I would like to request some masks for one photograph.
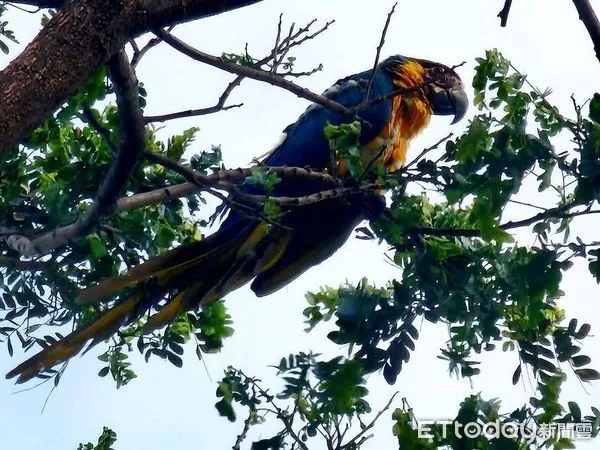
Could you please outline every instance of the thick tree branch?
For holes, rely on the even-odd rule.
[[[69,0],[19,56],[0,73],[0,157],[26,137],[41,121],[54,111],[88,79],[92,73],[105,63],[131,39],[151,29],[209,16],[256,3],[262,0],[138,0]]]
[[[48,262],[36,261],[24,261],[6,256],[0,255],[0,266],[9,268],[27,271],[46,271],[55,269],[54,265]]]
[[[97,198],[87,212],[74,223],[41,236],[32,241],[22,236],[10,236],[7,240],[8,246],[28,257],[44,254],[73,240],[89,233],[97,226],[101,219],[112,213],[120,196],[144,149],[146,137],[142,114],[139,105],[139,91],[136,76],[123,50],[109,60],[109,71],[115,90],[121,125],[122,141],[114,162],[98,190]]]
[[[202,191],[204,186],[209,186],[224,190],[231,189],[232,185],[239,184],[252,175],[255,169],[251,168],[237,169],[220,171],[214,174],[205,175],[195,171],[198,183],[189,182],[166,187],[147,192],[137,194],[122,198],[117,203],[116,212],[123,212],[194,194]],[[268,171],[274,173],[284,182],[291,179],[305,179],[313,182],[318,181],[336,187],[342,187],[341,181],[325,173],[297,167],[268,167]]]
[[[600,61],[600,23],[589,1],[590,0],[572,0],[579,14],[579,18],[584,24],[593,43],[597,59]]]

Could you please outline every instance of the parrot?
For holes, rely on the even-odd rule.
[[[182,313],[208,305],[247,283],[256,296],[266,296],[284,287],[310,268],[323,262],[346,242],[354,229],[370,215],[364,196],[352,196],[345,198],[334,198],[311,204],[287,208],[275,223],[232,207],[216,232],[200,240],[182,245],[152,257],[123,275],[108,279],[79,293],[76,302],[87,306],[124,292],[122,299],[95,319],[50,345],[9,372],[7,378],[18,377],[17,383],[22,383],[79,353],[87,345],[88,349],[115,334],[123,324],[132,323],[152,312],[143,326],[142,333],[148,333],[167,325]],[[331,170],[332,152],[324,130],[327,125],[338,126],[358,120],[360,124],[359,147],[359,162],[365,170],[377,165],[392,173],[404,166],[410,141],[428,125],[432,115],[453,116],[452,125],[465,117],[469,103],[461,78],[452,67],[425,59],[394,55],[380,62],[373,68],[341,79],[323,93],[325,97],[355,111],[353,116],[317,103],[311,104],[296,122],[285,128],[282,141],[260,161],[264,167],[298,167],[324,171]],[[332,188],[322,180],[299,177],[277,182],[268,195],[300,197]],[[335,161],[337,174],[342,179],[349,176],[345,161]],[[247,183],[239,188],[246,193],[261,193],[261,187]],[[229,198],[237,202],[234,192]]]

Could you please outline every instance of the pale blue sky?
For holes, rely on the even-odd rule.
[[[205,357],[208,373],[189,348],[182,370],[158,360],[146,364],[135,356],[138,378],[117,392],[112,381],[95,376],[102,364],[95,358],[99,349],[73,361],[43,413],[39,414],[49,389],[45,387],[14,395],[18,388],[8,381],[0,381],[0,448],[12,450],[73,449],[79,441],[95,440],[104,424],[119,433],[118,450],[181,448],[196,450],[230,448],[242,424],[230,425],[214,411],[216,382],[229,364],[268,381],[274,372],[266,367],[284,355],[303,350],[334,352],[337,347],[327,341],[324,330],[305,335],[301,312],[305,306],[304,293],[325,284],[336,285],[346,280],[356,282],[364,275],[381,284],[399,274],[382,257],[384,249],[371,242],[352,240],[334,256],[276,294],[257,300],[246,287],[227,297],[236,332],[220,354]],[[487,0],[407,0],[400,3],[391,25],[383,55],[402,53],[453,64],[469,61],[459,72],[468,83],[472,75],[473,59],[489,48],[498,48],[538,86],[554,88],[553,102],[568,111],[572,92],[580,101],[591,96],[598,85],[600,69],[588,37],[570,1],[559,0],[515,1],[507,29],[500,29],[496,15],[503,2]],[[384,19],[393,2],[387,0],[266,0],[258,5],[176,28],[176,34],[202,50],[216,54],[240,51],[247,40],[257,55],[271,48],[280,11],[286,21],[302,24],[313,18],[337,20],[329,32],[298,50],[299,66],[309,68],[323,62],[324,70],[301,83],[320,93],[338,78],[371,67]],[[527,384],[511,385],[510,378],[518,356],[496,352],[483,355],[482,375],[470,381],[449,379],[446,364],[436,358],[447,337],[444,327],[423,325],[415,353],[394,386],[388,387],[377,373],[369,377],[372,407],[382,406],[396,389],[408,399],[419,418],[445,418],[454,416],[459,402],[471,392],[504,399],[506,411],[525,403],[531,394]],[[230,101],[244,101],[245,107],[211,116],[170,122],[161,133],[162,137],[194,125],[202,128],[190,153],[221,143],[227,166],[243,166],[273,146],[284,127],[300,114],[308,104],[289,93],[258,82],[245,81]],[[147,115],[213,105],[231,76],[195,63],[165,46],[153,50],[139,65],[138,76],[149,92]],[[600,326],[597,304],[600,290],[581,263],[564,280],[563,289],[567,294],[562,303],[570,315],[592,323],[594,333]],[[435,118],[427,131],[413,143],[413,154],[442,138],[450,129],[448,118]],[[600,398],[600,387],[589,387],[587,395],[571,375],[564,397],[587,405]],[[18,13],[11,22],[21,42],[28,42],[38,28],[38,21]],[[375,429],[376,436],[367,449],[392,448],[391,421],[387,416]],[[8,371],[20,358],[1,354],[0,373]],[[588,355],[600,355],[600,337],[586,339]],[[582,221],[577,227],[583,235],[594,237],[594,223]],[[598,448],[593,442],[580,443],[578,449]],[[537,190],[522,192],[523,198],[535,198]],[[2,57],[2,65],[17,54],[15,48],[9,57]],[[465,122],[452,128],[459,134]],[[600,0],[591,1],[600,12]],[[524,234],[524,244],[533,240]]]

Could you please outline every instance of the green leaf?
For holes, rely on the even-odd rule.
[[[575,371],[578,377],[583,381],[591,381],[600,379],[600,373],[597,371],[593,369],[577,369]]]
[[[87,237],[90,247],[90,251],[93,258],[97,260],[108,254],[107,248],[103,242],[102,242],[97,234],[93,234]]]
[[[599,93],[595,93],[591,101],[590,100],[589,113],[589,118],[595,122],[600,124],[600,95]]]

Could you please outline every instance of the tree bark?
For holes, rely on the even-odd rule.
[[[151,29],[214,15],[259,2],[259,0],[68,0],[48,24],[17,58],[0,73],[0,158],[24,138],[46,117],[53,112],[88,79],[90,75],[131,39]]]
[[[572,0],[579,14],[580,19],[584,24],[593,43],[597,59],[600,61],[600,23],[589,0]]]

